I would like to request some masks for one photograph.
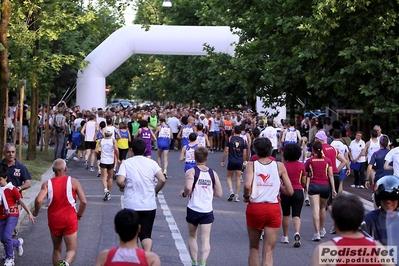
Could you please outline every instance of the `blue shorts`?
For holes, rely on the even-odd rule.
[[[165,143],[158,143],[158,149],[162,151],[166,150],[170,150],[170,145],[169,144],[165,145]]]
[[[340,181],[343,181],[346,177],[346,169],[342,169],[339,173],[340,179]]]
[[[203,213],[197,212],[187,207],[187,212],[186,221],[196,226],[199,224],[208,224],[213,223],[214,219],[213,211],[212,211],[208,213]]]
[[[196,163],[186,163],[184,168],[184,172],[185,172],[190,169],[196,166]]]
[[[331,188],[329,185],[315,184],[310,184],[308,190],[308,195],[320,195],[320,197],[324,199],[328,199],[330,196],[331,192]]]

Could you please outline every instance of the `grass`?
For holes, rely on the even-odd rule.
[[[36,154],[36,160],[34,160],[30,161],[26,160],[27,151],[27,147],[23,145],[22,150],[21,162],[27,167],[27,168],[33,180],[37,180],[39,181],[41,180],[41,176],[50,168],[54,160],[54,149],[50,146],[47,152],[45,152],[43,147],[43,151],[40,151],[40,147],[37,147]],[[18,161],[19,159],[19,147],[17,144],[16,149],[16,157]]]

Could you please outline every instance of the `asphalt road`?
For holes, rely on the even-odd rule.
[[[101,250],[118,245],[118,239],[113,227],[113,218],[117,211],[121,209],[121,194],[115,185],[111,191],[112,199],[106,202],[102,201],[103,193],[100,178],[96,177],[97,172],[85,171],[83,162],[69,161],[67,173],[81,182],[88,201],[87,208],[82,219],[79,223],[77,259],[73,264],[79,266],[94,265],[97,255]],[[171,151],[169,158],[169,166],[167,183],[158,197],[158,207],[153,232],[154,247],[153,251],[159,255],[163,266],[191,265],[187,249],[188,237],[188,231],[185,219],[186,205],[186,199],[179,197],[178,193],[184,184],[183,163],[178,161],[179,152]],[[223,197],[214,199],[215,222],[213,223],[211,235],[211,251],[207,265],[223,265],[238,266],[247,265],[248,245],[245,217],[246,204],[242,202],[227,202],[228,190],[226,182],[226,169],[220,166],[222,153],[218,152],[209,155],[208,165],[216,171],[220,176],[223,188]],[[16,265],[51,265],[52,245],[47,224],[46,210],[44,207],[35,221],[35,225],[29,224],[26,218],[22,221],[19,236],[24,239],[24,256],[15,258]],[[301,231],[302,245],[299,249],[292,246],[294,233],[291,222],[289,234],[290,244],[279,243],[282,233],[281,228],[275,249],[274,258],[275,266],[295,266],[310,265],[311,258],[315,247],[319,243],[311,241],[313,234],[313,225],[311,215],[311,208],[304,206],[301,214],[302,226]],[[355,193],[361,193],[365,199],[369,200],[370,191],[351,190]],[[332,226],[332,219],[327,215],[326,227],[327,233]],[[326,241],[334,236],[328,233],[322,241]],[[30,193],[37,192],[40,184],[37,184]],[[34,196],[28,194],[27,199],[33,200]],[[350,185],[351,181],[349,177],[346,183]]]

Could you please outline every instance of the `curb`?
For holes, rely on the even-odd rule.
[[[41,176],[41,181],[33,181],[31,182],[32,184],[30,188],[26,190],[23,194],[23,199],[30,210],[34,209],[35,199],[37,195],[41,189],[42,183],[47,181],[52,178],[54,174],[51,167]],[[20,214],[16,228],[19,228],[20,224],[28,215],[26,211],[22,208],[20,210]],[[72,158],[72,156],[77,152],[74,150],[68,150],[67,155],[68,160]]]

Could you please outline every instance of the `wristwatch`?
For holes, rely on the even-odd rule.
[[[20,192],[22,192],[22,189],[19,185],[17,188],[19,191]]]

